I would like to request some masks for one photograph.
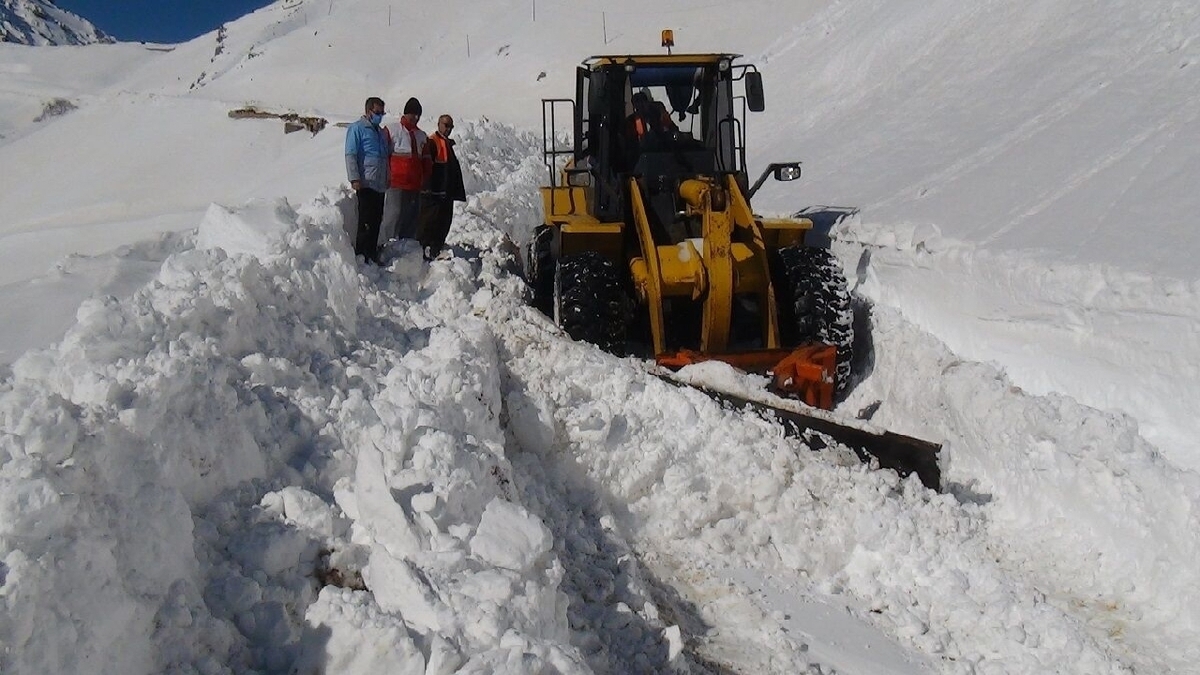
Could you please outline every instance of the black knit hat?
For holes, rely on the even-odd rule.
[[[419,101],[414,97],[408,99],[403,108],[403,114],[408,115],[408,114],[421,115],[422,113],[422,107]]]

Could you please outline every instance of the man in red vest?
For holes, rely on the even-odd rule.
[[[423,248],[426,260],[433,260],[441,252],[450,229],[453,215],[453,202],[466,200],[462,168],[454,150],[455,141],[449,138],[454,126],[453,117],[444,114],[439,117],[437,131],[429,138],[428,145],[432,159],[432,170],[422,195],[420,221],[417,237]]]
[[[410,98],[406,103],[399,121],[388,125],[386,129],[391,149],[390,162],[390,184],[385,196],[383,225],[386,236],[401,239],[414,239],[416,235],[421,190],[432,169],[432,161],[428,153],[426,133],[417,127],[422,111],[420,102],[415,98]]]

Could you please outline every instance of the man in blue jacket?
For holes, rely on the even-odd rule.
[[[370,97],[365,102],[364,115],[348,128],[345,145],[346,167],[349,180],[356,194],[358,217],[355,244],[355,255],[361,255],[369,262],[378,262],[378,242],[383,212],[384,196],[389,184],[389,163],[390,149],[380,126],[385,114],[385,102],[377,97]]]

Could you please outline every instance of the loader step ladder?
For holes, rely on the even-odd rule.
[[[574,138],[565,146],[559,144],[558,129],[560,116],[565,117],[567,121],[566,125],[574,131],[575,103],[573,99],[551,98],[542,100],[543,148],[543,162],[549,173],[547,185],[551,187],[559,187],[559,178],[564,167],[575,155]]]

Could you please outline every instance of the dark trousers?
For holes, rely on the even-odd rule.
[[[400,214],[396,229],[396,237],[400,239],[415,239],[418,227],[421,199],[421,194],[419,190],[402,190],[400,196]]]
[[[384,239],[415,239],[418,222],[420,199],[420,190],[405,190],[398,188],[389,188],[385,194],[384,203],[382,233]]]
[[[389,188],[385,195],[383,220],[383,233],[385,239],[415,239],[418,226],[421,192],[417,190],[405,190],[398,188]]]
[[[378,242],[383,214],[384,198],[384,193],[368,188],[362,188],[356,192],[358,215],[358,223],[354,249],[356,255],[361,255],[369,261],[377,261],[378,255]]]
[[[427,257],[432,258],[437,256],[443,248],[450,229],[453,215],[453,200],[441,195],[424,194],[421,199],[420,219],[417,234],[417,238],[425,251]]]

